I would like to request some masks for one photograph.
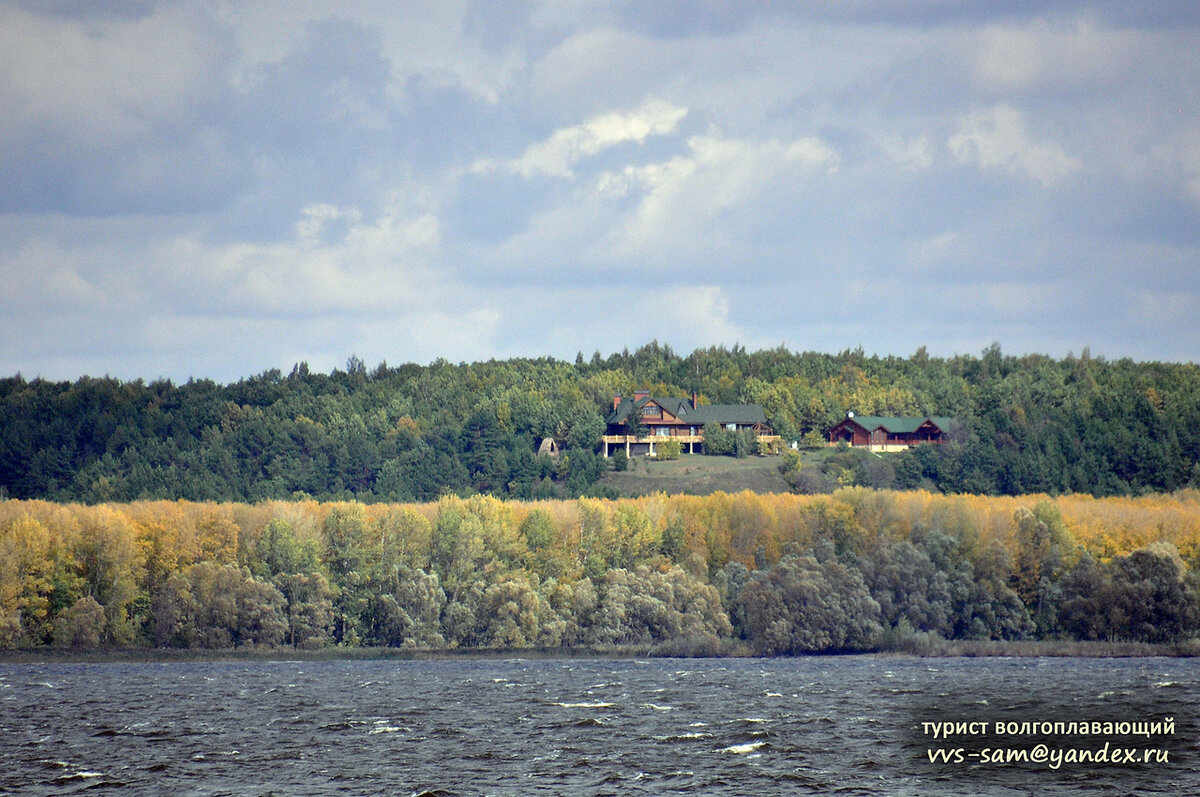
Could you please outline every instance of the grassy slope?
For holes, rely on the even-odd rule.
[[[749,457],[741,460],[724,456],[685,455],[678,460],[661,462],[642,457],[631,460],[631,468],[624,472],[610,472],[600,480],[599,484],[616,488],[622,496],[639,496],[657,493],[706,495],[719,491],[732,493],[747,490],[759,493],[783,493],[789,490],[778,469],[782,461],[779,457]]]

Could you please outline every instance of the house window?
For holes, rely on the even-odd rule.
[[[670,427],[664,426],[660,426],[655,428],[655,435],[661,437],[670,436]]]
[[[724,425],[727,431],[737,431],[737,423],[728,423]]]
[[[644,418],[660,418],[662,415],[662,410],[660,406],[650,404],[643,407],[642,414]]]

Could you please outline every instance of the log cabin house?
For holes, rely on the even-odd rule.
[[[773,435],[761,406],[754,404],[700,404],[695,393],[690,399],[652,397],[648,391],[635,391],[633,397],[614,396],[612,411],[606,420],[607,430],[603,438],[603,454],[608,457],[615,446],[623,446],[627,455],[655,455],[654,445],[668,439],[679,441],[684,453],[703,453],[704,426],[713,422],[731,431],[752,430],[760,441],[778,441],[778,436]],[[626,424],[633,411],[639,412],[645,432],[641,437],[628,434]]]
[[[830,429],[828,433],[829,445],[847,444],[851,446],[864,446],[873,452],[889,452],[902,451],[924,443],[939,444],[946,441],[949,431],[955,423],[954,419],[947,417],[901,417],[857,416],[851,411],[844,420]]]

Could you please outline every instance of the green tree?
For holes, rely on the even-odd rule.
[[[56,646],[80,649],[90,649],[98,647],[104,635],[107,621],[105,610],[92,596],[88,595],[81,598],[58,617],[55,624],[54,641]]]
[[[1032,512],[1021,507],[1015,515],[1017,551],[1015,565],[1010,584],[1022,601],[1030,610],[1041,635],[1053,634],[1058,628],[1058,608],[1062,598],[1060,583],[1075,545],[1056,507],[1048,502],[1040,502]]]
[[[633,404],[632,399],[624,399],[630,402],[630,408],[623,425],[625,434],[634,438],[639,439],[648,435],[648,429],[644,421],[642,413],[642,409]]]
[[[242,581],[236,592],[237,612],[236,638],[239,645],[276,646],[284,640],[289,629],[286,617],[287,602],[283,594],[273,584],[249,577],[244,571]]]
[[[1061,583],[1062,596],[1059,611],[1059,622],[1061,630],[1072,638],[1087,640],[1115,639],[1127,629],[1127,616],[1124,609],[1118,606],[1113,580],[1108,568],[1095,559],[1091,554],[1085,553],[1064,576]]]
[[[1186,568],[1174,546],[1169,543],[1155,543],[1114,561],[1113,581],[1115,610],[1125,622],[1125,628],[1114,628],[1121,637],[1146,642],[1169,642],[1185,638],[1200,628],[1200,580]]]
[[[677,460],[681,457],[682,451],[682,444],[677,440],[667,438],[655,444],[655,455],[658,460],[665,461]]]
[[[52,613],[63,606],[54,606],[54,593],[59,580],[70,572],[63,569],[63,553],[47,528],[30,515],[23,515],[0,527],[0,648],[29,644],[45,644],[52,631]]]
[[[676,516],[671,518],[663,529],[660,546],[660,553],[674,564],[679,564],[683,558],[685,537],[685,529],[682,517]]]
[[[288,626],[286,642],[293,647],[308,648],[320,647],[330,642],[334,624],[334,613],[332,599],[334,592],[325,576],[318,572],[281,574],[272,579],[273,583],[287,600],[287,618]]]
[[[135,630],[128,611],[137,595],[140,565],[134,531],[127,517],[113,510],[101,507],[88,514],[76,543],[74,557],[79,563],[86,590],[104,609],[106,620],[104,641],[119,645],[127,644],[133,640]]]
[[[874,599],[879,603],[883,622],[895,628],[904,620],[914,631],[933,632],[945,637],[953,634],[954,597],[948,573],[938,569],[925,551],[905,539],[877,549],[872,555],[859,559],[859,570]]]
[[[879,605],[872,597],[858,572],[831,559],[821,562],[811,556],[787,556],[766,572],[759,572],[742,590],[739,598],[750,638],[758,652],[767,655],[790,654],[823,651],[862,650],[874,646],[882,631]]]
[[[370,644],[394,646],[426,646],[437,647],[445,644],[440,629],[440,619],[446,604],[446,598],[436,575],[401,563],[376,572],[372,581],[369,603],[366,641]]]
[[[704,453],[710,455],[735,455],[737,448],[737,439],[735,433],[718,424],[710,422],[704,425]]]
[[[251,553],[248,558],[251,571],[257,576],[269,579],[281,574],[316,571],[319,567],[320,555],[316,541],[302,541],[298,539],[291,525],[283,519],[277,518],[271,520],[256,539]]]
[[[226,648],[244,645],[274,646],[283,641],[288,625],[285,617],[286,597],[272,584],[253,578],[248,569],[206,561],[171,574],[154,603],[155,634],[158,645],[181,645],[194,648]]]

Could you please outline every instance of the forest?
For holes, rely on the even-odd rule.
[[[792,471],[788,479],[797,493],[826,493],[845,486],[928,490],[949,494],[1134,496],[1200,486],[1200,369],[1196,365],[1105,360],[1086,351],[1077,356],[1005,355],[996,344],[977,355],[933,358],[923,348],[907,358],[868,356],[861,349],[832,354],[716,347],[682,356],[655,341],[636,350],[564,361],[547,358],[369,368],[355,357],[329,374],[314,373],[303,363],[222,385],[203,379],[143,382],[90,377],[62,383],[17,375],[0,379],[0,497],[94,504],[162,499],[227,502],[290,500],[410,502],[479,494],[526,500],[617,497],[597,483],[611,464],[596,452],[613,396],[644,387],[657,395],[698,396],[703,403],[760,403],[776,433],[803,446],[818,446],[826,430],[852,410],[863,415],[933,415],[954,417],[962,428],[950,443],[882,458],[842,454],[833,467]],[[565,450],[557,459],[535,453],[542,438],[554,437]]]
[[[1182,653],[1200,649],[1200,491],[1102,498],[1079,495],[998,497],[848,487],[827,495],[758,494],[664,495],[615,500],[588,498],[515,501],[480,495],[417,503],[278,501],[247,503],[152,501],[94,505],[11,499],[0,502],[0,648],[300,649],[384,647],[414,650],[543,649],[642,650],[664,655],[779,654],[889,650],[921,652],[943,640],[1102,640],[1176,645]]]
[[[679,655],[928,649],[943,640],[1096,640],[1200,647],[1200,367],[1080,356],[1005,355],[996,344],[976,356],[932,357],[923,349],[906,358],[719,347],[680,356],[656,341],[634,351],[566,362],[548,358],[367,368],[357,357],[326,375],[300,364],[222,385],[208,380],[166,381],[0,379],[0,648],[302,649],[384,647],[424,650],[634,648]],[[787,492],[620,497],[601,478],[617,463],[596,453],[613,397],[637,388],[714,403],[760,403],[774,431],[799,447],[777,458]],[[851,410],[864,415],[938,415],[958,420],[952,440],[885,456],[823,445],[824,432]],[[536,453],[546,436],[560,442],[558,456]],[[747,455],[747,445],[729,445],[729,456]]]

